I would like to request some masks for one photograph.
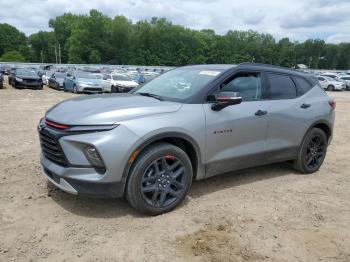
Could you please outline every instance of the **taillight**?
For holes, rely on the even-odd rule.
[[[332,100],[328,102],[330,103],[329,104],[334,111],[336,108],[336,101]]]

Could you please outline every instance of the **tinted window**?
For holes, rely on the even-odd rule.
[[[297,95],[300,96],[304,94],[309,91],[312,87],[311,84],[304,79],[299,77],[294,77],[294,79],[297,85]]]
[[[253,101],[261,99],[261,78],[259,74],[250,74],[244,73],[246,74],[240,74],[236,76],[230,81],[226,84],[225,84],[221,90],[221,91],[226,92],[235,92],[239,93],[239,96],[241,96],[243,101]]]
[[[288,99],[295,98],[296,96],[296,88],[294,83],[290,77],[285,75],[269,74],[268,73],[269,83],[269,98],[272,99]]]
[[[322,81],[326,80],[322,77],[318,77],[318,80]]]

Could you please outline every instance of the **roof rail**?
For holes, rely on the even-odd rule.
[[[278,69],[285,70],[293,71],[299,73],[304,73],[304,74],[306,73],[302,71],[294,68],[283,67],[281,66],[268,64],[258,63],[244,62],[239,64],[238,65],[238,66],[243,65],[258,66],[272,68]]]

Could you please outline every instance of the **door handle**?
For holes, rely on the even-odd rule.
[[[312,104],[305,104],[305,103],[301,105],[300,108],[305,109],[306,109],[312,106],[310,105]]]
[[[268,112],[264,110],[257,110],[259,111],[255,112],[255,115],[258,116],[262,116],[267,114]]]

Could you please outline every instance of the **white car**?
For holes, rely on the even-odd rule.
[[[350,76],[348,75],[342,75],[344,76],[340,76],[339,79],[343,81],[346,85],[346,90],[350,90]]]
[[[42,81],[44,85],[48,85],[48,81],[55,72],[51,71],[46,71],[42,76]]]
[[[328,91],[333,91],[337,90],[342,91],[346,89],[346,87],[344,83],[336,80],[330,77],[324,76],[317,76],[318,79],[320,84],[323,88],[324,89]]]
[[[112,74],[105,74],[103,77],[103,84],[104,92],[119,93],[128,92],[132,90],[134,88],[140,86],[137,82],[133,80],[131,76],[127,74],[116,74],[110,73]]]

